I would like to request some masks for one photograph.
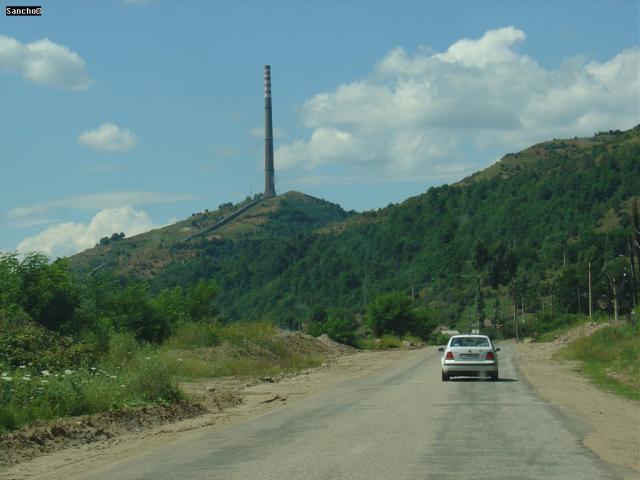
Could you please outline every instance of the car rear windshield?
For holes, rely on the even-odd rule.
[[[450,347],[489,347],[489,343],[487,338],[479,337],[462,337],[458,338],[452,338]]]

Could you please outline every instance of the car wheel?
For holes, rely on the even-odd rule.
[[[442,373],[442,381],[449,381],[450,377],[448,374],[444,373],[444,370]]]
[[[493,374],[491,374],[491,381],[497,381],[499,380],[499,376],[497,372]]]

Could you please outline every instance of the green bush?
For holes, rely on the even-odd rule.
[[[358,328],[358,324],[352,317],[344,316],[327,317],[326,314],[319,318],[312,315],[307,327],[307,333],[316,337],[325,334],[335,341],[345,344],[355,346],[357,338],[356,332]]]
[[[68,368],[75,368],[96,362],[99,352],[97,346],[93,344],[77,342],[70,338],[51,331],[32,322],[18,322],[14,326],[10,321],[0,322],[0,363],[16,369],[20,366],[29,366],[36,370]]]
[[[0,433],[15,429],[18,425],[18,421],[16,417],[15,413],[12,409],[5,407],[0,407]]]
[[[379,338],[368,338],[360,340],[359,345],[360,348],[370,350],[381,350],[401,348],[402,346],[402,341],[399,337],[392,335],[387,334]]]
[[[331,339],[344,344],[355,346],[356,340],[356,330],[358,327],[357,323],[351,318],[342,318],[336,317],[334,318],[329,318],[325,323],[325,328],[323,333],[326,333]]]
[[[413,324],[412,311],[413,302],[411,298],[399,293],[394,292],[377,296],[367,307],[366,317],[368,326],[377,338],[386,333],[403,333]]]
[[[177,349],[186,349],[198,347],[209,347],[217,345],[220,343],[221,328],[219,324],[208,322],[203,322],[199,323],[189,322],[177,328],[176,332],[165,342],[166,347]]]
[[[412,334],[426,340],[438,321],[434,312],[424,306],[415,307],[413,299],[401,293],[393,292],[377,296],[367,307],[366,312],[367,325],[378,338],[384,334],[392,334],[397,335]]]
[[[432,335],[429,341],[430,344],[435,345],[445,345],[448,343],[450,336],[439,332],[438,334],[434,335]]]

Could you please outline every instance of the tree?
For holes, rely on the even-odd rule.
[[[495,300],[493,315],[492,320],[493,327],[497,328],[500,323],[500,307],[501,309],[499,297],[496,297]]]
[[[476,308],[477,324],[480,329],[484,325],[485,315],[484,308],[485,310],[484,294],[483,296],[482,290],[478,284],[476,295]]]
[[[357,325],[353,318],[347,317],[329,317],[323,325],[323,333],[325,333],[334,340],[341,343],[351,345],[355,345],[356,337],[355,332],[357,328]]]
[[[485,266],[488,262],[490,258],[489,252],[486,246],[482,240],[478,239],[474,244],[473,251],[473,256],[472,261],[473,265],[477,272],[480,272]]]
[[[497,289],[501,285],[506,285],[510,283],[518,268],[518,258],[513,250],[507,250],[506,246],[501,241],[495,246],[487,263],[488,265],[488,283],[493,289]]]
[[[402,334],[413,324],[412,310],[412,302],[411,298],[401,293],[393,292],[378,296],[371,302],[367,305],[366,320],[369,327],[378,338],[386,333],[393,333]]]
[[[44,255],[34,253],[26,255],[16,268],[15,278],[20,286],[20,292],[17,299],[18,303],[33,320],[50,329],[57,330],[74,321],[75,312],[80,302],[79,291],[69,271],[68,264],[65,260],[57,260],[50,264]]]
[[[211,320],[215,318],[218,312],[215,303],[218,288],[216,282],[212,280],[199,280],[189,288],[186,294],[186,308],[188,313],[194,321]]]

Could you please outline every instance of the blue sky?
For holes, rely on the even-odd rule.
[[[277,191],[299,190],[357,210],[377,208],[426,191],[430,186],[453,182],[496,161],[504,154],[553,137],[590,135],[599,130],[631,128],[640,121],[639,8],[638,1],[449,1],[272,1],[57,1],[43,2],[42,17],[0,17],[0,125],[2,186],[0,193],[0,250],[37,250],[52,256],[67,255],[91,246],[102,236],[119,230],[131,235],[263,190],[263,116],[262,65],[272,64]]]

